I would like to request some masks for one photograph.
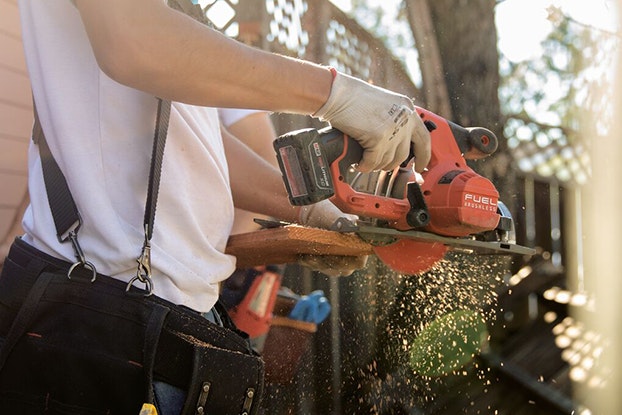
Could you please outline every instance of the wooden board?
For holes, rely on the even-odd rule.
[[[233,235],[229,238],[226,253],[237,257],[237,266],[243,268],[257,265],[276,264],[283,264],[296,262],[299,254],[358,256],[372,254],[372,246],[353,234],[346,234],[322,229],[305,227],[297,225],[289,225],[283,227],[264,229],[249,233]]]

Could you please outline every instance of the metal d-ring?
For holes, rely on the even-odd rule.
[[[71,280],[71,275],[74,270],[79,266],[81,266],[86,269],[90,269],[92,273],[92,277],[90,281],[92,283],[96,281],[97,276],[97,272],[95,267],[94,264],[88,261],[84,261],[84,262],[77,261],[70,267],[67,273],[67,277]]]
[[[67,273],[68,279],[71,279],[71,274],[79,265],[87,269],[90,269],[92,273],[91,283],[95,281],[97,277],[97,273],[96,268],[92,262],[86,261],[84,253],[78,241],[77,236],[77,229],[69,232],[68,237],[72,244],[77,260],[69,269]]]
[[[147,297],[153,294],[153,283],[150,277],[146,277],[138,274],[136,276],[132,277],[129,281],[126,286],[126,292],[129,292],[131,288],[134,284],[134,282],[139,281],[145,285],[144,292],[145,290],[145,292],[144,296]]]

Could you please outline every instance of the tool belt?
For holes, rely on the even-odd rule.
[[[5,262],[0,281],[0,337],[5,339],[0,354],[0,413],[97,414],[138,414],[142,403],[153,400],[152,381],[160,380],[188,391],[182,414],[208,413],[213,414],[252,414],[257,412],[263,387],[264,362],[250,349],[247,339],[232,327],[221,327],[208,321],[198,313],[185,307],[175,305],[154,295],[145,297],[142,290],[131,288],[128,293],[124,282],[99,274],[92,283],[90,270],[79,268],[68,278],[67,271],[71,265],[39,251],[17,238]],[[225,325],[231,324],[223,311]]]

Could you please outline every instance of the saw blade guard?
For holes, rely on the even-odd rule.
[[[431,112],[419,108],[418,113],[431,130],[432,148],[431,160],[423,174],[424,181],[422,189],[430,214],[431,220],[425,230],[441,235],[460,237],[496,229],[500,217],[497,210],[499,194],[494,185],[487,179],[479,175],[467,165],[466,159],[482,158],[494,152],[498,146],[496,136],[488,130],[479,127],[468,129],[457,125]]]
[[[499,222],[500,216],[497,212],[499,195],[493,184],[487,179],[479,175],[466,166],[457,166],[458,163],[448,162],[443,162],[434,165],[423,175],[425,180],[422,186],[422,190],[427,204],[431,220],[424,230],[441,235],[459,237],[488,231],[496,228]]]

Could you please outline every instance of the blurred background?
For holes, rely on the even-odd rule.
[[[617,236],[622,235],[620,179],[622,154],[620,114],[620,1],[602,0],[583,2],[576,0],[434,0],[200,0],[201,9],[219,31],[252,46],[320,63],[416,98],[416,104],[464,126],[484,126],[499,136],[500,149],[492,156],[470,166],[493,181],[514,218],[518,243],[537,249],[534,257],[489,257],[453,253],[425,275],[397,275],[372,258],[367,268],[347,278],[330,278],[294,265],[286,266],[284,284],[301,293],[324,289],[333,309],[330,316],[313,335],[293,381],[268,384],[267,405],[271,414],[613,414],[622,413],[620,391],[620,285]],[[17,0],[0,0],[0,234],[3,256],[12,239],[21,232],[20,219],[27,202],[26,152],[32,125],[31,95],[22,51]],[[278,134],[319,124],[308,117],[271,115]]]

